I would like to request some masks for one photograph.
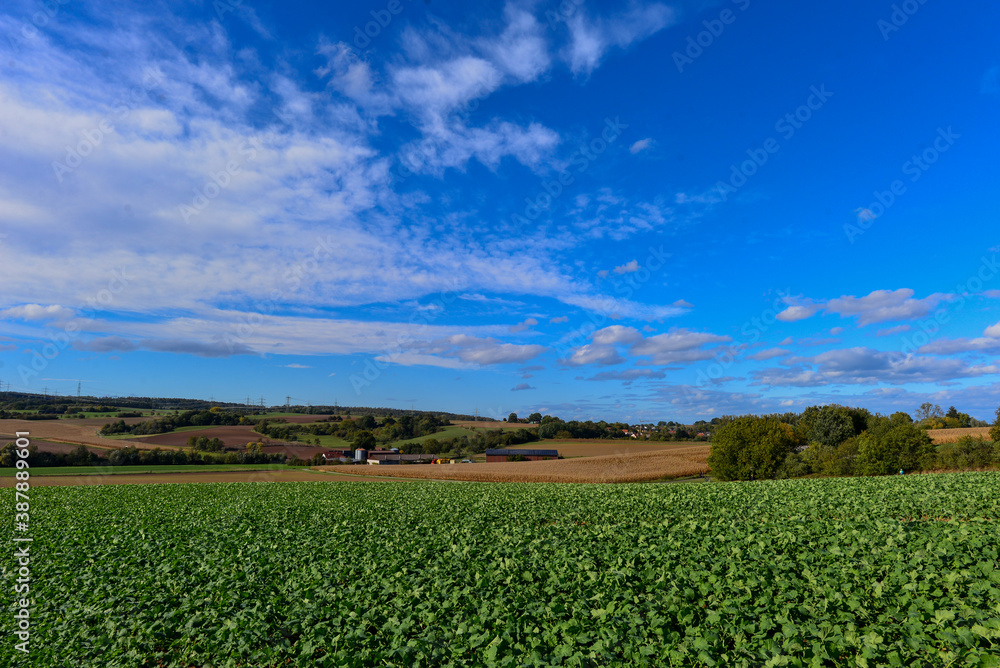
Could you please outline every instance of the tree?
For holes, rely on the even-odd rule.
[[[376,446],[376,441],[373,434],[369,431],[360,431],[356,433],[353,442],[354,449],[374,449]]]
[[[935,418],[940,418],[944,417],[944,413],[939,405],[934,405],[929,402],[925,402],[917,409],[916,414],[919,421]]]
[[[996,418],[989,432],[990,439],[996,446],[1000,446],[1000,407],[998,407],[996,413]]]
[[[512,412],[508,417],[507,421],[509,422],[507,423],[517,423],[518,421],[518,417],[516,413]]]
[[[803,435],[808,441],[819,443],[826,446],[835,446],[852,437],[865,428],[863,422],[860,430],[855,430],[855,422],[852,418],[851,412],[848,408],[837,405],[829,405],[820,407],[811,406],[804,411],[799,421],[799,425]]]
[[[542,420],[542,415],[537,412],[531,414],[527,417],[529,423],[536,424],[540,424]]]
[[[772,478],[800,440],[791,426],[771,417],[745,416],[731,421],[716,430],[713,436],[708,462],[714,476],[722,480],[738,480]]]
[[[905,471],[919,471],[932,466],[936,450],[926,431],[915,424],[898,424],[887,418],[882,418],[858,438],[858,447],[856,473],[863,475],[885,475],[894,473],[901,469]]]

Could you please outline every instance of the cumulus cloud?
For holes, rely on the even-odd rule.
[[[633,273],[639,270],[639,266],[638,261],[633,259],[627,263],[619,266],[617,266],[613,269],[614,273],[619,275],[627,273]]]
[[[628,353],[634,357],[644,358],[639,363],[649,365],[667,365],[692,362],[709,359],[716,354],[716,350],[706,346],[731,341],[730,337],[682,329],[672,329],[666,333],[647,337],[633,327],[613,325],[591,333],[592,343],[580,346],[563,362],[572,366],[580,366],[592,364],[610,365],[622,363],[626,359],[619,350],[617,346],[627,346]]]
[[[911,288],[896,290],[876,290],[865,296],[859,297],[847,295],[825,302],[820,302],[799,298],[785,298],[785,302],[791,305],[786,309],[777,315],[778,319],[787,322],[794,322],[811,317],[820,311],[847,317],[856,317],[860,326],[885,322],[913,320],[927,316],[938,304],[951,298],[950,295],[937,293],[921,299],[913,298],[914,292]]]
[[[533,387],[526,383],[521,383],[510,389],[513,391],[520,391],[533,390],[538,388]]]
[[[569,322],[569,316],[557,316],[559,317],[554,317],[549,320],[550,324],[559,324]]]
[[[1000,322],[985,328],[982,337],[949,339],[941,339],[933,341],[919,348],[918,352],[927,354],[944,355],[952,355],[971,352],[1000,354]]]
[[[630,344],[643,340],[642,334],[637,330],[631,327],[617,325],[613,325],[596,331],[592,334],[592,339],[594,343],[600,345],[617,344],[621,343]]]
[[[593,364],[608,365],[618,364],[624,362],[625,358],[620,355],[613,345],[586,344],[574,350],[572,354],[568,359],[562,360],[564,364],[571,366],[581,366]]]
[[[535,358],[547,349],[540,345],[519,345],[501,342],[491,338],[480,338],[462,334],[458,334],[437,340],[413,344],[410,351],[429,356],[452,358],[466,364],[481,366],[524,362]],[[394,358],[387,357],[391,361],[398,361]]]
[[[971,365],[959,359],[943,359],[918,355],[905,355],[892,351],[880,351],[865,347],[854,347],[828,351],[812,357],[794,358],[789,366],[750,372],[758,384],[770,386],[790,386],[811,387],[842,384],[883,384],[900,385],[910,383],[935,383],[1000,373],[1000,365]]]
[[[529,318],[522,322],[512,326],[508,329],[512,333],[518,333],[527,330],[532,327],[536,326],[538,324],[538,320],[532,317],[533,318]]]

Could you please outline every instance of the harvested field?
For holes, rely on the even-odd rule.
[[[628,440],[623,439],[609,440],[581,439],[565,440],[545,440],[506,447],[506,449],[557,449],[560,455],[566,457],[589,457],[605,455],[663,451],[696,447],[708,447],[708,443],[684,442],[664,442]]]
[[[142,449],[142,440],[117,440],[100,438],[96,433],[99,426],[77,424],[83,421],[57,420],[19,420],[5,419],[0,421],[0,437],[14,438],[15,432],[29,432],[32,439],[41,439],[66,443],[93,445],[106,448],[124,447],[131,444]]]
[[[32,487],[57,487],[91,485],[212,483],[226,482],[391,482],[390,478],[368,478],[357,476],[343,476],[327,473],[297,469],[284,471],[209,472],[201,473],[180,473],[60,476],[33,476],[30,481]],[[0,488],[13,487],[17,481],[13,478],[0,478]]]
[[[250,442],[261,440],[262,436],[252,431],[252,425],[238,426],[216,426],[200,429],[174,432],[143,437],[141,442],[154,445],[176,447],[187,447],[188,439],[192,437],[198,438],[203,436],[209,438],[219,438],[228,447],[238,447],[242,449]],[[283,442],[271,442],[276,445],[283,444]]]
[[[74,451],[80,446],[66,443],[53,442],[32,438],[30,443],[37,447],[38,452],[43,452],[63,454],[69,453]],[[107,456],[108,447],[87,446],[89,451],[101,457]],[[0,449],[12,440],[0,436]]]
[[[535,482],[604,483],[643,482],[708,473],[707,457],[710,447],[704,445],[696,447],[571,459],[506,463],[490,463],[438,465],[356,466],[329,466],[315,467],[319,470],[374,476],[386,476],[402,478],[444,479],[483,482]]]
[[[961,437],[969,435],[976,436],[981,436],[988,439],[990,427],[974,427],[970,428],[945,429],[933,430],[928,430],[928,434],[934,443],[948,443],[958,441]]]

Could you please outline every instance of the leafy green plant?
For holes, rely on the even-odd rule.
[[[995,538],[1000,511],[1000,473],[774,481],[735,484],[579,485],[399,483],[262,483],[38,488],[32,490],[32,653],[27,660],[8,643],[0,644],[0,665],[148,667],[163,666],[865,666],[997,666],[1000,653],[1000,546]],[[15,563],[1,562],[4,588],[17,578]],[[13,489],[3,489],[4,504],[13,504]]]

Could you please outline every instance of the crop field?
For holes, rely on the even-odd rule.
[[[29,432],[33,438],[65,443],[94,445],[108,447],[123,447],[128,444],[123,444],[107,439],[100,438],[96,433],[101,425],[77,424],[71,420],[42,420],[38,421],[28,420],[4,419],[0,421],[0,436],[13,437],[16,432]],[[142,447],[141,443],[137,442],[132,444]]]
[[[47,488],[31,489],[31,665],[36,667],[277,666],[897,666],[996,666],[1000,660],[1000,547],[996,538],[1000,507],[1000,474],[947,475],[696,485],[500,485],[412,482],[378,485],[352,483],[228,484]],[[25,665],[10,641],[0,645],[0,665]],[[16,575],[11,560],[3,560],[4,587],[12,587]],[[11,508],[14,491],[3,490],[4,504]]]
[[[627,439],[569,439],[565,440],[555,439],[510,446],[506,447],[510,449],[556,449],[563,457],[587,457],[603,455],[661,451],[674,449],[703,448],[707,453],[709,449],[709,444],[690,441],[651,441]]]
[[[125,475],[143,473],[171,473],[269,470],[288,470],[287,466],[283,464],[190,464],[186,465],[134,465],[112,466],[76,466],[38,467],[31,469],[31,477],[42,476],[115,475]],[[18,469],[12,468],[0,468],[0,478],[13,478]]]
[[[958,428],[950,429],[928,430],[928,435],[934,443],[949,443],[958,441],[961,438],[968,435],[975,436],[980,436],[989,440],[989,433],[990,427],[973,427],[971,428]]]
[[[614,483],[643,482],[705,474],[710,470],[707,464],[708,449],[702,447],[655,452],[646,452],[559,460],[440,465],[340,466],[322,466],[320,470],[366,475],[424,479],[441,479],[483,482],[515,482]]]

